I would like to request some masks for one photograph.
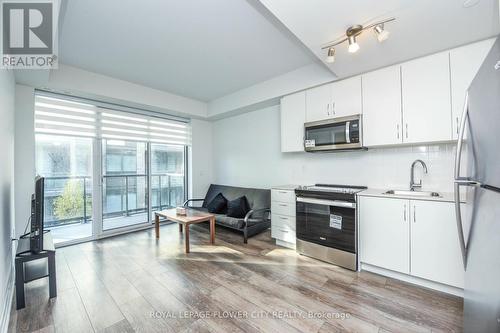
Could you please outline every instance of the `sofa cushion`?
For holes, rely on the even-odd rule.
[[[244,219],[242,218],[237,218],[229,217],[223,214],[216,214],[215,216],[216,222],[216,224],[224,226],[238,229],[242,229],[244,226]],[[262,219],[258,218],[249,218],[248,221],[248,226],[252,226],[259,223],[262,223]],[[191,210],[192,209],[203,212],[208,212],[207,208],[199,207],[191,207]]]
[[[229,227],[238,229],[242,229],[244,225],[244,220],[242,219],[231,217],[225,215],[219,214],[220,215],[216,215],[215,219],[217,224]]]
[[[244,218],[247,213],[249,210],[247,200],[245,196],[242,196],[227,202],[227,216],[229,217],[240,218]]]
[[[217,194],[222,193],[226,199],[230,201],[242,196],[245,196],[250,209],[270,208],[271,196],[271,191],[267,189],[262,189],[246,188],[229,186],[223,185],[211,184],[208,190],[203,203],[202,207],[206,207]]]
[[[206,209],[207,207],[208,212],[218,214],[222,214],[226,212],[227,206],[227,199],[222,195],[224,194],[220,193],[215,196],[207,206]]]

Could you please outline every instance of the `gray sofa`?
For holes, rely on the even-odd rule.
[[[238,187],[211,184],[207,193],[204,199],[189,199],[184,202],[184,206],[198,210],[207,212],[207,206],[217,194],[222,193],[226,199],[230,201],[242,196],[246,196],[250,210],[244,218],[237,218],[231,217],[221,214],[216,214],[216,224],[242,232],[243,234],[244,243],[247,243],[247,238],[266,230],[270,227],[270,212],[271,194],[270,190]],[[190,203],[203,200],[202,207],[190,207]]]

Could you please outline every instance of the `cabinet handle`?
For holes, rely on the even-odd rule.
[[[288,218],[280,216],[280,219],[284,220],[288,220]]]
[[[330,115],[330,103],[327,103],[327,115]]]
[[[332,110],[334,116],[336,114],[335,107],[335,102],[332,102]]]
[[[288,206],[287,204],[279,204],[279,206],[285,207],[289,207]]]
[[[404,124],[406,125],[406,137],[408,140],[408,123]]]
[[[459,117],[456,117],[456,134],[459,135],[459,129],[460,131],[459,126],[460,128],[459,121]]]
[[[400,133],[399,124],[397,124],[397,139],[401,138],[400,137]]]
[[[407,219],[406,204],[404,204],[404,205],[404,219],[405,223]]]
[[[279,230],[285,233],[286,233],[290,232],[288,230],[280,229]]]
[[[416,223],[416,207],[414,204],[413,214],[414,216],[413,217],[414,219],[414,223]]]
[[[286,194],[288,193],[285,191],[279,191],[279,193]]]

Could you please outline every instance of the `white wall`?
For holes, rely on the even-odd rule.
[[[364,185],[374,188],[388,189],[393,187],[405,189],[409,187],[410,165],[417,158],[424,160],[428,166],[429,174],[424,176],[423,181],[424,189],[452,192],[453,176],[454,146],[449,144],[432,146],[373,149],[366,151],[335,153],[280,153],[280,123],[279,106],[274,106],[241,115],[216,121],[213,125],[214,167],[214,182],[222,184],[268,188],[275,185],[294,184],[333,183],[355,185]],[[420,168],[416,175],[420,177]]]
[[[9,70],[0,70],[0,176],[0,274],[0,322],[2,332],[6,331],[5,318],[9,312],[10,299],[13,286],[11,283],[13,274],[12,259],[12,245],[11,238],[13,233],[14,189],[14,105],[15,84],[13,73]]]
[[[204,198],[209,186],[213,181],[213,160],[212,123],[207,121],[193,119],[191,123],[192,127],[192,137],[191,160],[191,178],[189,179],[190,189],[189,198]]]
[[[31,195],[34,191],[35,165],[35,148],[34,125],[34,88],[18,84],[15,88],[15,157],[14,161],[15,165],[15,213],[16,233],[18,237],[24,233],[30,213],[31,207]]]

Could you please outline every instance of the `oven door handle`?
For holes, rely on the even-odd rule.
[[[356,203],[349,202],[345,201],[329,200],[310,198],[301,197],[297,197],[297,202],[309,203],[314,204],[324,205],[331,206],[349,208],[356,208]]]

